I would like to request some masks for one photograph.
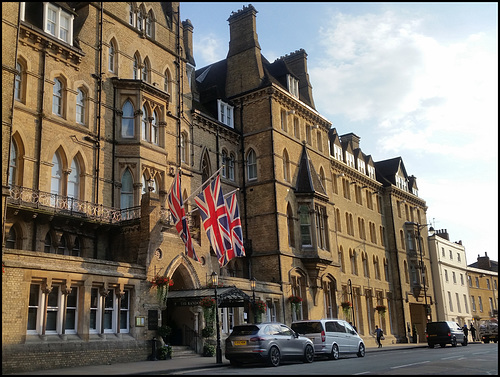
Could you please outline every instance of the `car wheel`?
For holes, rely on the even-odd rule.
[[[305,346],[304,357],[303,361],[306,363],[312,363],[314,359],[314,347],[309,344]]]
[[[431,343],[428,344],[429,348],[434,348],[435,345],[433,344],[429,344]]]
[[[451,342],[452,347],[456,347],[457,346],[457,342],[456,338],[453,338]]]
[[[269,355],[269,359],[268,361],[270,365],[275,367],[279,366],[280,362],[280,352],[278,348],[274,346],[270,348]]]
[[[359,349],[357,355],[359,357],[364,357],[365,355],[365,347],[363,343],[362,342],[359,346]]]
[[[335,344],[332,346],[332,350],[329,356],[329,359],[334,360],[338,360],[339,358],[339,349],[337,344]]]
[[[440,346],[441,348],[445,348],[446,346],[446,344],[445,343],[441,343]]]

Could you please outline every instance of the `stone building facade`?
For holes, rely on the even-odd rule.
[[[189,20],[181,21],[179,3],[20,3],[17,9],[2,8],[4,53],[3,84],[3,166],[2,183],[3,217],[2,371],[6,372],[147,359],[158,324],[173,326],[172,343],[187,345],[200,352],[206,340],[199,335],[206,323],[199,302],[214,271],[225,288],[235,288],[220,303],[222,339],[234,325],[251,320],[253,295],[268,305],[263,319],[289,323],[298,318],[341,317],[352,321],[368,345],[373,344],[375,323],[382,327],[389,342],[409,342],[409,329],[415,326],[422,335],[426,319],[436,309],[424,302],[424,294],[432,301],[433,283],[422,274],[431,269],[426,234],[426,203],[419,196],[415,177],[408,175],[401,157],[376,162],[360,148],[360,137],[352,133],[340,133],[315,109],[305,51],[301,49],[270,62],[261,54],[256,28],[257,10],[250,5],[229,15],[230,42],[225,60],[196,70],[192,40],[193,26]],[[193,199],[203,184],[219,170],[224,194],[237,189],[246,253],[221,269],[210,246]],[[199,263],[188,257],[168,212],[167,195],[178,171]],[[150,282],[156,274],[173,279],[172,294],[166,309],[158,303]],[[303,301],[297,306],[290,305],[289,296],[299,296]],[[256,278],[255,291],[251,287],[251,278]]]
[[[485,252],[484,257],[478,254],[477,261],[472,263],[467,266],[468,280],[468,286],[471,303],[471,311],[473,319],[477,326],[481,321],[496,318],[498,321],[498,302],[499,298],[498,287],[498,261],[491,260]]]

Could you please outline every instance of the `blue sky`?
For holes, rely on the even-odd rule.
[[[181,20],[190,19],[194,27],[193,41],[196,69],[226,58],[229,41],[229,26],[227,20],[232,13],[252,4],[257,11],[257,32],[262,54],[270,61],[302,48],[308,53],[307,61],[316,109],[331,122],[340,134],[352,132],[361,137],[360,148],[376,161],[402,156],[408,175],[416,176],[420,196],[428,203],[427,218],[438,229],[447,229],[452,241],[462,241],[467,253],[467,264],[473,263],[486,252],[491,259],[498,261],[498,3],[409,3],[253,2],[249,3],[227,2],[180,2]]]

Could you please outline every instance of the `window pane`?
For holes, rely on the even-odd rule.
[[[47,318],[46,331],[56,331],[57,327],[57,311],[47,311]]]

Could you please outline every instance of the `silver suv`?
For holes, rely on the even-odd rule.
[[[306,320],[296,321],[291,324],[291,328],[299,334],[307,337],[312,340],[315,350],[315,355],[324,355],[334,360],[338,359],[341,354],[352,354],[356,353],[358,357],[365,357],[365,345],[362,339],[348,322],[340,319],[322,319],[320,320]]]

